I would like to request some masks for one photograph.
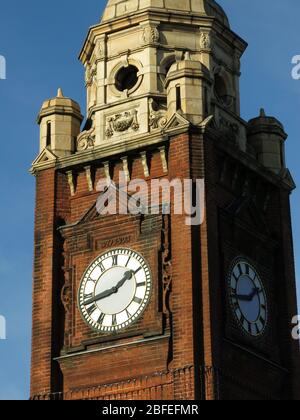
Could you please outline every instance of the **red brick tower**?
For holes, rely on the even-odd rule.
[[[263,114],[248,123],[240,117],[239,100],[240,59],[247,45],[231,30],[225,12],[212,0],[180,1],[169,0],[157,1],[110,0],[100,23],[90,29],[80,56],[86,69],[87,111],[85,127],[79,131],[83,118],[78,105],[59,91],[56,98],[45,102],[39,115],[41,150],[31,169],[37,181],[36,202],[31,398],[39,399],[259,399],[294,399],[299,396],[297,386],[299,352],[297,343],[291,340],[291,319],[297,312],[289,197],[294,185],[284,160],[285,131],[279,121]],[[186,215],[174,213],[178,191],[171,199],[171,215],[151,209],[148,213],[103,215],[99,213],[97,184],[101,179],[119,185],[119,172],[125,173],[126,181],[143,180],[150,186],[152,181],[192,180],[195,198],[200,180],[206,188],[198,207],[202,209],[201,223],[189,225]]]

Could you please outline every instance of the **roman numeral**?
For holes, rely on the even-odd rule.
[[[260,315],[260,319],[259,319],[263,326],[265,323],[265,319],[261,316]]]
[[[91,316],[92,314],[97,308],[96,304],[94,304],[90,306],[87,310],[88,315]]]
[[[132,315],[130,313],[126,308],[126,314],[128,319],[131,318]]]
[[[241,264],[238,264],[237,266],[240,273],[240,277],[241,276],[244,274],[242,269]]]
[[[238,280],[238,278],[233,271],[232,276],[235,281],[236,284]]]
[[[84,295],[84,299],[85,301],[92,298],[94,295],[93,293],[89,293],[91,294],[86,294]]]
[[[260,330],[258,324],[255,324],[256,328],[256,333],[259,334],[260,334]]]
[[[113,315],[112,318],[112,326],[116,326],[117,324],[117,319],[116,315]]]
[[[250,272],[249,271],[250,268],[248,264],[245,264],[246,269],[246,273],[249,277]]]
[[[102,313],[99,317],[97,322],[98,324],[102,324],[106,315]]]
[[[252,333],[252,326],[250,322],[248,322],[248,331],[251,335]]]
[[[113,257],[112,255],[112,266],[117,266],[118,264],[118,255],[114,255]]]
[[[141,266],[134,272],[135,276],[142,268]]]
[[[127,262],[125,266],[126,267],[128,267],[128,265],[131,259],[131,254],[128,258]]]
[[[133,300],[134,302],[140,305],[141,304],[143,300],[137,297],[136,296]]]
[[[105,268],[102,262],[98,264],[99,268],[101,269],[102,273],[105,271]]]
[[[137,286],[138,287],[142,287],[146,286],[146,282],[140,282],[142,283],[137,283],[136,287]]]

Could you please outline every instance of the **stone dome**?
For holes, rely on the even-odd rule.
[[[192,15],[194,14],[208,16],[217,18],[221,23],[228,27],[229,27],[229,21],[222,7],[213,0],[108,0],[108,2],[101,20],[102,23],[124,16],[133,14],[137,12],[149,9],[156,10],[160,10],[170,12],[184,12]]]

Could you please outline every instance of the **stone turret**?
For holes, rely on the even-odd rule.
[[[93,121],[93,130],[94,140],[91,147],[105,147],[107,143],[123,142],[130,143],[133,139],[164,129],[177,111],[181,110],[184,118],[193,124],[200,124],[209,114],[215,116],[215,124],[223,130],[235,125],[242,148],[246,141],[245,127],[240,118],[240,95],[239,90],[240,60],[246,48],[246,43],[231,30],[227,16],[221,7],[213,0],[108,0],[100,23],[92,27],[89,32],[80,55],[80,59],[86,69],[87,107],[87,119]],[[79,152],[90,147],[85,143],[86,147],[78,148]]]
[[[280,173],[285,167],[285,140],[287,139],[287,135],[284,130],[283,126],[276,118],[267,116],[262,108],[259,117],[249,120],[247,133],[248,137],[248,142],[254,151],[256,155],[257,160],[267,168],[276,173]]]
[[[167,90],[167,96],[168,104],[167,106],[169,119],[175,112],[180,112],[185,118],[194,124],[199,124],[209,115],[210,109],[210,101],[209,97],[210,87],[213,82],[210,76],[208,69],[199,61],[192,60],[189,54],[187,53],[184,60],[179,61],[172,65],[167,75],[165,86]]]
[[[58,157],[62,157],[67,156],[75,152],[75,140],[80,132],[80,128],[83,118],[79,104],[71,99],[64,97],[61,89],[59,89],[56,97],[46,101],[43,104],[38,117],[38,123],[40,126],[40,152],[47,148],[53,152]]]

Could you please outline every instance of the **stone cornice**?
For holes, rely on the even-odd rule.
[[[243,53],[247,47],[247,43],[230,29],[221,24],[216,18],[196,14],[190,15],[183,12],[171,12],[152,9],[153,10],[147,11],[137,12],[133,15],[115,19],[115,20],[95,25],[90,28],[79,56],[80,61],[84,64],[88,60],[92,53],[96,38],[104,35],[111,34],[118,31],[125,30],[131,27],[140,25],[142,22],[149,21],[155,21],[163,23],[189,25],[199,26],[201,25],[208,28],[213,28],[229,43],[233,45]]]
[[[122,141],[118,141],[114,143],[110,141],[87,151],[79,152],[69,156],[41,163],[33,164],[30,172],[34,175],[39,171],[50,168],[65,169],[86,164],[93,161],[104,160],[108,158],[135,151],[138,151],[164,143],[168,142],[168,134],[157,131],[150,134],[133,137],[131,140]]]

